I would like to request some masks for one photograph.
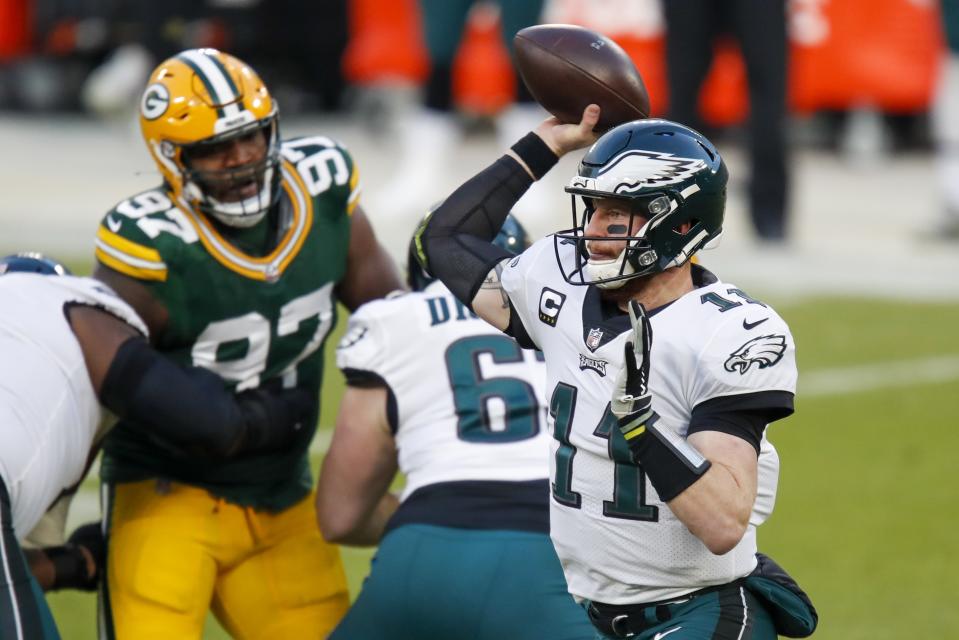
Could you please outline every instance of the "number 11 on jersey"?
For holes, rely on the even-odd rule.
[[[608,455],[615,463],[613,499],[603,501],[603,515],[607,517],[653,522],[658,521],[658,507],[646,504],[646,477],[641,466],[632,462],[627,444],[619,434],[616,421],[608,405],[592,435],[607,440]],[[569,438],[572,428],[578,390],[574,386],[561,382],[556,386],[550,401],[550,413],[554,422],[553,436],[559,443],[555,456],[556,475],[552,483],[552,497],[560,504],[573,508],[581,509],[582,495],[572,489],[573,465],[577,450],[570,442]]]

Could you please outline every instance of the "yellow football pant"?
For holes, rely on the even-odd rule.
[[[156,638],[200,639],[209,608],[228,632],[237,639],[324,638],[344,615],[350,602],[338,549],[322,540],[315,520],[312,494],[284,512],[270,513],[228,503],[197,487],[151,480],[113,485],[105,509],[109,530],[107,580],[101,602],[101,637],[144,640]]]

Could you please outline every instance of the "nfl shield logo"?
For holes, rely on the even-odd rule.
[[[591,328],[586,340],[586,345],[591,351],[595,351],[600,345],[603,334],[603,330],[598,328]]]

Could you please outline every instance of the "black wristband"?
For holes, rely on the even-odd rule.
[[[543,177],[558,162],[559,158],[537,134],[530,132],[511,147],[516,154],[529,168],[537,180]]]
[[[77,545],[68,544],[61,546],[44,548],[43,551],[54,566],[55,576],[51,590],[56,590],[68,588],[88,590],[94,588],[97,581],[97,576],[89,576],[87,572],[87,564],[85,556]]]
[[[699,479],[711,467],[711,462],[700,454],[682,439],[672,443],[655,425],[647,423],[645,434],[629,443],[636,459],[643,467],[647,476],[663,502],[670,501]]]

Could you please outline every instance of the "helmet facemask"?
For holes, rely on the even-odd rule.
[[[713,246],[722,233],[728,173],[718,151],[705,137],[684,125],[660,119],[642,119],[620,125],[603,134],[588,150],[565,191],[572,195],[573,228],[554,234],[554,248],[559,269],[568,283],[575,285],[595,285],[608,289],[620,287],[628,280],[657,274],[686,263],[700,249]],[[617,201],[629,216],[614,214],[610,221],[623,221],[619,228],[589,229],[597,200]],[[595,242],[620,242],[622,247],[614,258],[611,251],[595,251]],[[581,215],[577,212],[577,196],[583,199],[586,208]],[[561,245],[575,245],[573,253]],[[587,230],[602,235],[587,236]]]
[[[183,194],[199,210],[228,226],[242,228],[253,226],[262,219],[277,200],[280,186],[279,151],[279,134],[275,111],[270,116],[230,131],[195,143],[179,145],[178,162],[183,178]],[[205,170],[191,166],[196,159],[210,156],[222,150],[224,145],[239,140],[249,144],[251,136],[262,135],[265,143],[263,157],[242,165],[216,170]]]
[[[605,289],[619,288],[628,280],[660,272],[666,268],[684,263],[701,244],[694,241],[695,246],[688,253],[682,252],[670,259],[662,251],[664,242],[684,237],[700,238],[697,222],[675,215],[686,202],[681,193],[674,190],[647,192],[635,197],[623,197],[612,194],[569,187],[574,228],[555,233],[554,243],[572,243],[576,245],[573,264],[569,269],[563,267],[563,275],[569,283],[579,285],[593,284]],[[586,231],[595,211],[595,200],[601,198],[620,200],[629,210],[628,223],[609,235],[587,235]],[[616,257],[603,259],[591,257],[591,244],[595,250],[599,243],[626,243]],[[679,230],[684,222],[692,222],[692,228],[685,232]],[[577,196],[583,201],[582,215],[577,210]]]

